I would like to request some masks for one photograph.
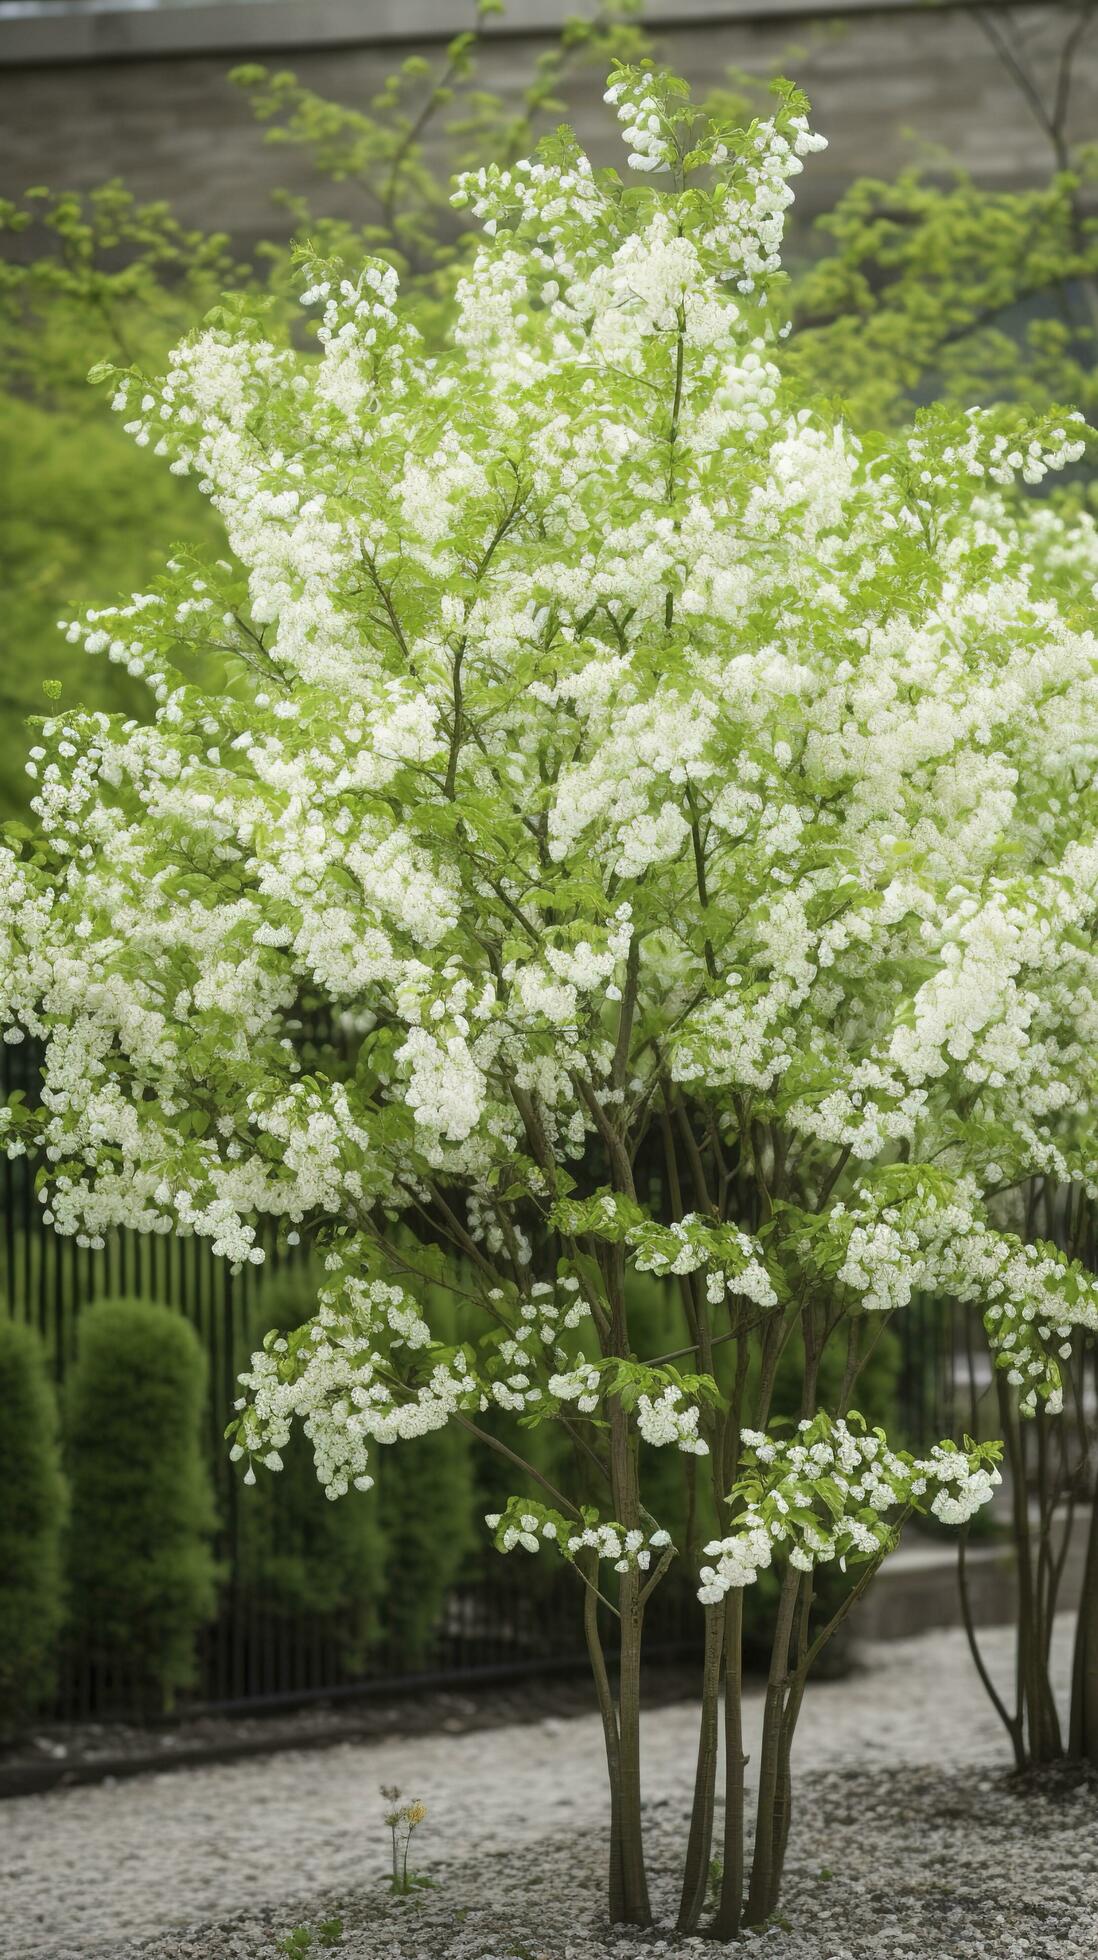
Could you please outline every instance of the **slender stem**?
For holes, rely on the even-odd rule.
[[[705,1608],[705,1635],[701,1710],[693,1802],[677,1924],[680,1933],[693,1933],[699,1925],[705,1903],[714,1819],[718,1740],[718,1704],[725,1626],[723,1601]]]
[[[825,1175],[817,1199],[815,1208],[818,1213],[824,1209],[852,1153],[850,1145],[845,1145]]]
[[[680,303],[678,315],[675,355],[674,389],[668,440],[668,469],[665,495],[669,505],[674,502],[675,488],[676,453],[683,388],[685,343],[685,305]],[[664,618],[665,630],[670,631],[674,617],[674,588],[669,586],[666,593]]]
[[[1098,1769],[1098,1495],[1092,1481],[1090,1520],[1082,1590],[1077,1617],[1073,1667],[1069,1743],[1071,1757],[1089,1762]]]
[[[643,1614],[635,1572],[622,1574],[620,1597],[621,1635],[619,1670],[618,1713],[620,1746],[619,1777],[621,1820],[621,1848],[624,1901],[623,1918],[632,1925],[646,1927],[652,1923],[645,1868],[641,1814],[640,1737],[640,1669]]]
[[[699,902],[703,915],[708,914],[709,902],[705,853],[694,785],[687,782],[687,800],[691,815],[691,834]],[[717,966],[710,937],[706,932],[703,949],[707,972],[712,980],[717,977]]]
[[[808,1646],[796,1669],[796,1678],[802,1683],[807,1680],[815,1660],[862,1596],[879,1569],[885,1553],[866,1561],[856,1583],[846,1595],[837,1610]],[[898,1522],[897,1529],[902,1525],[909,1513],[905,1511]]]
[[[617,1713],[610,1684],[598,1622],[598,1600],[597,1589],[590,1574],[585,1573],[588,1583],[585,1596],[584,1615],[585,1640],[594,1682],[603,1730],[611,1806],[608,1884],[608,1912],[611,1923],[619,1923],[625,1915],[620,1786],[620,1739]],[[580,1556],[597,1571],[597,1557],[593,1551]]]
[[[725,1599],[724,1682],[725,1803],[721,1885],[717,1912],[713,1925],[713,1937],[727,1941],[739,1936],[743,1911],[744,1879],[745,1772],[747,1759],[743,1749],[742,1712],[742,1636],[743,1590],[735,1588]]]
[[[779,1786],[782,1722],[789,1671],[790,1643],[801,1577],[793,1566],[787,1566],[782,1578],[764,1709],[754,1851],[747,1903],[746,1924],[757,1927],[769,1916],[776,1879],[775,1866],[777,1812],[776,1808]]]
[[[452,709],[451,732],[443,794],[450,801],[454,801],[456,790],[456,772],[464,734],[462,670],[467,641],[463,638],[454,655],[452,670]]]
[[[582,1521],[582,1514],[577,1506],[534,1466],[528,1462],[501,1440],[482,1428],[460,1412],[455,1411],[452,1418],[458,1425],[466,1429],[481,1442],[514,1464],[550,1494],[560,1506],[578,1520]]]
[[[813,1573],[802,1574],[797,1604],[793,1642],[797,1650],[798,1666],[790,1685],[782,1715],[779,1749],[779,1767],[775,1806],[774,1846],[769,1911],[776,1909],[784,1865],[792,1814],[791,1753],[793,1739],[807,1680],[804,1658],[807,1650],[811,1610],[814,1594]]]
[[[641,1588],[639,1596],[639,1606],[644,1609],[652,1594],[663,1578],[675,1554],[675,1548],[669,1545],[663,1552],[659,1560]]]
[[[1025,1766],[1025,1755],[1020,1710],[1012,1716],[998,1692],[990,1676],[977,1638],[968,1584],[966,1558],[968,1528],[967,1524],[961,1528],[958,1541],[958,1588],[962,1621],[971,1656],[982,1684],[1010,1739],[1017,1770]]]
[[[1001,1371],[997,1377],[1000,1420],[1006,1446],[1012,1484],[1012,1530],[1018,1579],[1018,1617],[1016,1639],[1017,1670],[1024,1712],[1027,1761],[1038,1762],[1053,1760],[1063,1752],[1059,1725],[1043,1650],[1039,1578],[1034,1571],[1032,1535],[1028,1513],[1026,1466],[1018,1417]]]

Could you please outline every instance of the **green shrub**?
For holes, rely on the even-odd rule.
[[[452,1423],[443,1428],[375,1455],[376,1492],[385,1539],[384,1632],[390,1655],[399,1658],[404,1669],[411,1672],[426,1664],[447,1597],[478,1537],[471,1458],[467,1435]]]
[[[384,1588],[385,1546],[376,1492],[350,1492],[338,1502],[330,1502],[316,1476],[309,1439],[295,1432],[283,1452],[283,1471],[259,1478],[254,1488],[240,1489],[236,1578],[244,1597],[266,1615],[289,1618],[303,1615],[323,1623],[348,1673],[362,1668],[376,1628]],[[288,1331],[312,1317],[320,1278],[315,1268],[303,1263],[276,1276],[264,1286],[252,1314],[251,1343],[257,1347],[268,1330]]]
[[[206,1364],[199,1342],[191,1326],[170,1308],[139,1300],[95,1302],[80,1317],[77,1358],[65,1396],[66,1457],[72,1493],[68,1562],[73,1632],[92,1664],[101,1670],[105,1694],[117,1698],[121,1681],[127,1702],[147,1710],[171,1708],[176,1692],[194,1683],[196,1633],[215,1611],[217,1571],[210,1542],[215,1522],[212,1492],[202,1446]]]
[[[267,1613],[316,1615],[329,1620],[347,1669],[361,1667],[371,1646],[380,1641],[406,1672],[425,1664],[448,1592],[469,1564],[470,1552],[489,1537],[479,1521],[469,1437],[456,1424],[393,1448],[374,1448],[369,1465],[376,1486],[365,1494],[352,1491],[333,1504],[317,1481],[308,1438],[296,1434],[282,1450],[283,1470],[240,1492],[238,1575],[249,1596]],[[269,1329],[292,1329],[312,1316],[319,1279],[316,1269],[303,1264],[280,1275],[262,1289],[251,1321],[255,1346]],[[428,1287],[435,1330],[443,1340],[456,1336],[450,1299],[442,1290]]]
[[[50,1692],[54,1682],[56,1642],[63,1614],[61,1553],[65,1492],[60,1460],[56,1403],[41,1343],[32,1328],[5,1318],[0,1323],[0,1492],[0,1734],[14,1730]]]
[[[384,1633],[390,1654],[409,1672],[424,1665],[448,1595],[473,1551],[488,1534],[478,1517],[469,1433],[450,1422],[444,1428],[373,1453],[370,1467],[377,1480],[376,1495],[385,1542]],[[435,1336],[445,1342],[458,1337],[452,1300],[443,1288],[427,1287],[423,1294]]]

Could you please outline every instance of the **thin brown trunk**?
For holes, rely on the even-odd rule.
[[[881,1563],[880,1556],[865,1562],[860,1575],[826,1625],[809,1641],[812,1575],[802,1575],[790,1566],[785,1571],[773,1648],[764,1724],[755,1848],[746,1921],[750,1926],[765,1922],[778,1903],[791,1817],[790,1761],[792,1744],[807,1682],[815,1660],[865,1592]],[[791,1663],[790,1650],[795,1631],[797,1647],[796,1664]],[[906,1520],[906,1511],[899,1520],[899,1529]]]
[[[1073,1758],[1086,1761],[1098,1769],[1098,1493],[1092,1489],[1090,1519],[1082,1591],[1079,1605],[1075,1639],[1069,1739],[1070,1754]]]
[[[800,1574],[791,1566],[786,1567],[782,1580],[764,1708],[755,1839],[746,1916],[747,1925],[761,1925],[769,1915],[777,1876],[776,1868],[778,1808],[781,1773],[782,1738],[786,1691],[790,1669],[790,1644],[795,1610],[800,1588]]]
[[[788,1842],[792,1810],[791,1753],[793,1739],[807,1678],[807,1654],[811,1610],[814,1594],[814,1580],[811,1572],[801,1576],[796,1609],[794,1639],[797,1669],[787,1693],[783,1710],[779,1751],[778,1776],[775,1800],[774,1849],[769,1908],[771,1912],[776,1908]]]
[[[1018,1417],[1001,1373],[997,1381],[1001,1422],[1006,1442],[1012,1482],[1012,1527],[1018,1582],[1017,1673],[1025,1719],[1026,1760],[1032,1764],[1053,1761],[1064,1753],[1046,1659],[1038,1575],[1034,1570],[1033,1545],[1028,1512],[1026,1467]]]
[[[721,1878],[717,1911],[712,1930],[715,1938],[727,1940],[737,1937],[741,1928],[744,1893],[745,1768],[747,1760],[743,1747],[742,1708],[742,1652],[743,1590],[736,1587],[726,1595],[723,1606],[724,1624],[724,1677],[723,1700],[725,1757],[724,1770],[725,1803]],[[727,1490],[735,1481],[740,1456],[742,1415],[749,1360],[748,1344],[740,1323],[740,1308],[732,1310],[731,1331],[737,1334],[735,1379],[721,1447],[721,1468],[719,1480]]]
[[[717,1914],[712,1929],[714,1937],[725,1941],[737,1937],[741,1929],[744,1890],[745,1756],[743,1748],[742,1711],[742,1632],[743,1592],[738,1587],[725,1596],[724,1679],[725,1803],[722,1872]]]
[[[981,1682],[1010,1739],[1016,1768],[1020,1770],[1025,1767],[1025,1750],[1023,1730],[1022,1707],[1019,1702],[1013,1715],[1009,1711],[992,1680],[978,1642],[968,1586],[966,1557],[968,1529],[966,1524],[961,1530],[958,1542],[958,1590],[962,1621],[971,1656]]]
[[[693,1933],[700,1922],[706,1898],[713,1832],[718,1746],[720,1677],[725,1625],[723,1602],[705,1608],[705,1644],[699,1737],[693,1803],[677,1925],[680,1932]]]
[[[641,1812],[640,1750],[640,1671],[642,1614],[639,1602],[639,1584],[636,1572],[623,1573],[619,1595],[621,1616],[620,1672],[618,1704],[619,1749],[619,1787],[623,1900],[621,1920],[643,1928],[652,1924],[645,1869]]]
[[[623,1922],[643,1927],[652,1923],[645,1869],[641,1815],[640,1755],[640,1672],[643,1611],[639,1573],[635,1569],[622,1573],[619,1586],[620,1640],[618,1703],[618,1766]],[[610,1405],[610,1460],[612,1491],[616,1517],[627,1530],[638,1524],[640,1512],[636,1460],[626,1413],[617,1397]],[[612,1247],[607,1263],[614,1349],[621,1354],[628,1353],[622,1248]]]
[[[620,1922],[625,1916],[625,1898],[622,1853],[622,1829],[620,1791],[620,1745],[617,1715],[598,1624],[598,1600],[596,1590],[598,1571],[597,1556],[593,1553],[585,1556],[588,1567],[584,1615],[585,1638],[602,1722],[610,1797],[610,1837],[608,1883],[608,1914],[612,1923]]]

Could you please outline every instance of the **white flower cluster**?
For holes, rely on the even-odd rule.
[[[582,1531],[571,1533],[566,1544],[567,1553],[572,1559],[583,1549],[592,1549],[599,1559],[610,1562],[620,1574],[635,1568],[646,1572],[651,1566],[653,1553],[662,1554],[671,1544],[669,1533],[661,1529],[648,1533],[636,1527],[627,1529],[617,1523],[589,1523]]]
[[[751,1467],[729,1498],[740,1507],[731,1533],[706,1545],[698,1598],[705,1604],[716,1604],[729,1590],[751,1584],[780,1552],[800,1571],[811,1572],[818,1565],[835,1559],[845,1571],[848,1559],[881,1558],[893,1545],[896,1531],[887,1514],[905,1513],[933,1490],[930,1508],[944,1523],[963,1524],[991,1497],[1001,1478],[994,1466],[996,1445],[936,1445],[925,1460],[890,1449],[882,1431],[866,1432],[822,1415],[801,1421],[792,1440],[778,1440],[748,1429],[741,1433],[744,1458]]]
[[[553,1517],[526,1510],[520,1510],[509,1516],[508,1522],[504,1523],[502,1514],[486,1514],[485,1521],[491,1531],[499,1534],[499,1548],[506,1553],[519,1545],[531,1554],[540,1550],[542,1540],[555,1541],[558,1535],[558,1527]]]
[[[599,1519],[596,1512],[588,1508],[583,1511],[581,1527],[536,1499],[512,1496],[504,1512],[487,1514],[485,1520],[498,1549],[506,1553],[518,1547],[533,1555],[550,1543],[571,1563],[583,1551],[593,1551],[598,1559],[610,1562],[619,1573],[650,1570],[654,1554],[658,1557],[670,1556],[674,1548],[669,1533],[660,1527],[650,1532]]]
[[[1022,1413],[1033,1413],[1040,1398],[1052,1414],[1063,1405],[1058,1361],[1070,1355],[1073,1329],[1098,1333],[1098,1283],[1088,1271],[1050,1246],[1023,1243],[988,1226],[974,1188],[914,1167],[911,1171],[885,1173],[878,1185],[863,1183],[850,1203],[836,1201],[828,1215],[828,1234],[842,1249],[835,1276],[841,1285],[851,1288],[867,1310],[892,1312],[906,1305],[917,1291],[980,1304],[992,1350],[1020,1395]]]
[[[656,1398],[641,1391],[637,1406],[637,1425],[642,1438],[653,1447],[661,1447],[673,1444],[682,1452],[701,1456],[709,1453],[708,1443],[698,1435],[700,1412],[697,1406],[686,1404],[682,1390],[669,1383]]]
[[[1070,435],[1061,423],[1040,434],[1024,437],[1017,443],[995,426],[993,418],[978,410],[968,410],[966,417],[965,439],[944,449],[940,460],[945,470],[961,466],[967,475],[978,478],[986,475],[992,482],[1009,487],[1019,475],[1027,485],[1038,485],[1050,472],[1058,472],[1083,458],[1086,446],[1082,433],[1085,418],[1076,410],[1064,418],[1079,431]],[[912,461],[923,466],[927,461],[925,446],[916,439],[908,442],[908,453]],[[920,483],[945,482],[944,475],[936,478],[930,470],[920,472]]]
[[[516,1414],[552,1415],[558,1402],[578,1401],[581,1413],[588,1413],[590,1393],[598,1402],[598,1369],[570,1369],[570,1353],[565,1337],[591,1316],[575,1276],[562,1275],[556,1282],[534,1281],[517,1299],[500,1288],[490,1288],[486,1297],[498,1329],[484,1344],[481,1357],[482,1389],[487,1402]]]
[[[751,149],[743,156],[726,194],[719,202],[719,216],[706,235],[706,246],[711,253],[725,257],[740,293],[751,294],[767,275],[779,269],[786,214],[795,197],[788,180],[802,172],[804,157],[827,148],[827,139],[810,129],[803,114],[792,114],[780,122],[767,118],[754,126]]]
[[[734,1294],[766,1307],[775,1305],[778,1299],[756,1240],[734,1225],[717,1225],[700,1214],[690,1212],[667,1228],[648,1221],[628,1228],[625,1237],[634,1250],[634,1263],[639,1271],[652,1272],[663,1276],[705,1269],[707,1296],[711,1304],[720,1304],[728,1294]]]
[[[601,1372],[598,1366],[588,1361],[582,1361],[565,1372],[555,1373],[549,1380],[549,1393],[558,1400],[564,1402],[574,1401],[581,1415],[593,1413],[599,1405],[601,1382]]]
[[[369,1444],[387,1445],[441,1428],[457,1408],[480,1405],[480,1392],[460,1348],[419,1376],[400,1368],[398,1349],[413,1353],[431,1346],[430,1331],[415,1303],[394,1286],[344,1275],[339,1286],[322,1292],[316,1317],[291,1335],[271,1337],[239,1380],[246,1393],[239,1401],[231,1459],[249,1458],[244,1482],[255,1482],[254,1461],[276,1470],[296,1419],[311,1441],[318,1479],[331,1500],[346,1494],[349,1488],[368,1490],[374,1481],[368,1470]]]
[[[617,76],[605,93],[604,100],[615,108],[619,122],[623,125],[622,136],[630,152],[627,159],[629,167],[642,173],[671,168],[676,160],[676,145],[665,119],[665,105],[644,86],[643,80],[625,72]]]
[[[930,1506],[932,1512],[945,1524],[959,1526],[968,1522],[982,1506],[992,1499],[995,1487],[1002,1481],[999,1472],[991,1467],[972,1468],[961,1452],[935,1445],[922,1468],[926,1471],[928,1488],[937,1480],[938,1488]]]

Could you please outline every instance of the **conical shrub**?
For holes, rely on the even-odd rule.
[[[65,1398],[66,1461],[72,1494],[67,1560],[73,1633],[94,1670],[101,1705],[170,1710],[177,1692],[195,1683],[197,1633],[216,1611],[217,1569],[212,1547],[216,1513],[202,1439],[207,1364],[191,1325],[170,1308],[137,1299],[96,1302],[80,1315],[77,1357]]]
[[[65,1507],[65,1486],[61,1465],[56,1400],[42,1343],[31,1327],[0,1317],[0,1681],[0,1735],[16,1732],[50,1694],[55,1684],[58,1637],[63,1617],[62,1541]]]
[[[311,1446],[303,1433],[295,1432],[282,1452],[283,1469],[275,1474],[261,1469],[254,1487],[239,1490],[236,1578],[240,1593],[254,1613],[274,1622],[306,1619],[335,1654],[340,1671],[352,1673],[364,1667],[377,1628],[385,1581],[385,1547],[376,1491],[351,1491],[337,1502],[330,1501],[316,1475]],[[324,1274],[305,1261],[264,1283],[250,1321],[251,1347],[256,1348],[269,1330],[289,1331],[311,1318]]]

